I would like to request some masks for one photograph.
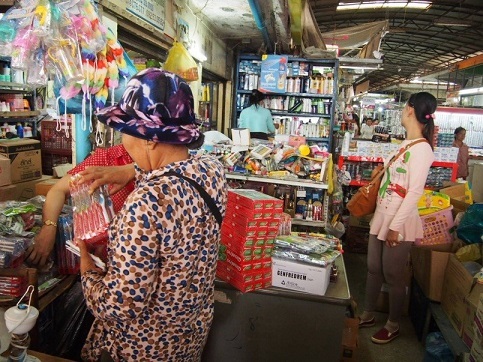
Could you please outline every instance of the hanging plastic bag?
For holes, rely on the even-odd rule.
[[[477,203],[469,206],[462,219],[457,229],[457,233],[458,237],[468,244],[478,243],[482,243],[483,229],[483,203]]]
[[[178,75],[187,81],[194,81],[199,80],[197,63],[195,61],[188,52],[182,43],[175,41],[171,49],[169,50],[168,55],[163,68],[168,71],[172,72]]]

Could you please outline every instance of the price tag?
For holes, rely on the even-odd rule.
[[[306,190],[297,190],[296,195],[296,197],[301,198],[305,198],[306,196]]]

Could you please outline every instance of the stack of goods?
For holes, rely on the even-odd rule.
[[[293,234],[284,236],[276,236],[272,258],[272,286],[320,295],[324,295],[329,284],[332,264],[341,253],[340,240],[330,235],[320,234]]]
[[[77,274],[80,269],[80,261],[79,256],[69,251],[69,244],[72,244],[72,240],[74,240],[73,221],[72,215],[60,215],[58,219],[58,231],[55,245],[56,251],[56,263],[60,274]]]
[[[29,200],[25,202],[13,201],[8,201],[0,203],[0,268],[14,268],[22,264],[25,250],[31,245],[31,239],[33,238],[36,225],[36,216],[42,211]]]
[[[271,256],[274,240],[278,232],[280,219],[283,208],[283,201],[254,190],[233,190],[228,192],[228,202],[226,214],[222,227],[221,244],[217,269],[217,277],[228,282],[243,292],[247,292],[271,286]]]
[[[0,301],[7,300],[14,298],[18,298],[24,293],[27,286],[27,281],[25,277],[15,276],[0,276]]]
[[[0,236],[0,268],[13,268],[17,267],[22,264],[25,250],[27,249],[31,242],[30,239],[21,237],[9,236]]]

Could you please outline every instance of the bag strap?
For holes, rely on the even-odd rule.
[[[175,176],[181,178],[189,183],[198,191],[200,195],[204,200],[220,226],[221,226],[223,219],[222,215],[217,206],[214,200],[200,184],[194,180],[190,178],[176,172],[172,170],[170,170],[163,175]]]
[[[425,139],[418,139],[401,148],[397,154],[393,156],[387,164],[371,181],[371,183],[375,182],[376,181],[383,176],[385,172],[392,163],[397,159],[412,146],[418,143],[424,142],[428,143],[429,142]]]

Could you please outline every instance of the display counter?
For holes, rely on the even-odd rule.
[[[334,263],[338,269],[338,276],[336,282],[330,283],[325,295],[319,296],[272,287],[243,294],[227,283],[217,279],[215,287],[215,306],[213,323],[203,355],[202,361],[228,361],[232,362],[245,361],[312,361],[316,360],[337,361],[340,357],[342,334],[346,312],[351,300],[343,257],[339,256]]]

